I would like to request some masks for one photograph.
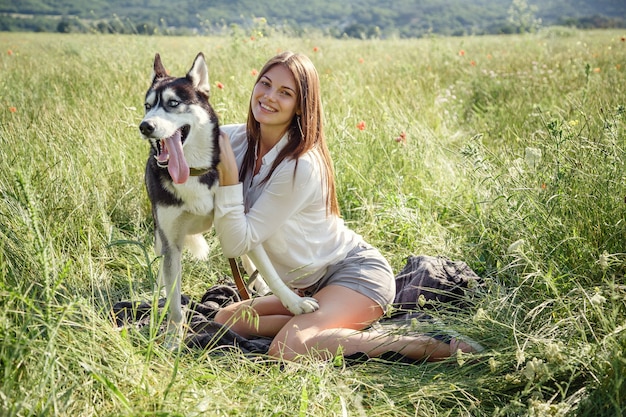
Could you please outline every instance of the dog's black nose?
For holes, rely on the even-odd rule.
[[[155,125],[152,123],[147,121],[143,121],[139,126],[140,131],[143,135],[148,136],[153,133],[155,129]]]

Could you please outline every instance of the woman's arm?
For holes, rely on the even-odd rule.
[[[248,252],[269,238],[287,221],[306,206],[317,200],[321,201],[319,209],[324,210],[323,198],[315,198],[320,195],[322,183],[312,162],[306,158],[300,158],[295,179],[293,170],[295,165],[292,161],[287,162],[276,170],[260,196],[248,213],[244,213],[243,194],[243,187],[234,174],[236,184],[228,186],[220,186],[216,193],[215,214],[215,226],[225,257],[238,257]],[[233,181],[232,173],[227,173],[228,162],[224,164],[223,173],[225,183]]]
[[[219,180],[220,186],[228,186],[237,184],[239,182],[238,177],[238,169],[234,153],[228,137],[226,133],[220,132],[219,140],[220,154],[220,162],[217,167],[219,176]]]

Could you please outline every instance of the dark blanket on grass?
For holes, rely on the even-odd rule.
[[[410,327],[413,320],[430,320],[428,310],[442,306],[463,309],[470,306],[475,290],[482,285],[482,280],[463,261],[452,261],[446,258],[421,255],[408,257],[406,265],[396,276],[396,293],[392,313],[381,319],[377,325],[398,328],[403,326]],[[183,294],[181,302],[189,320],[189,331],[185,343],[190,347],[214,349],[237,349],[245,354],[266,354],[271,342],[269,338],[245,338],[212,320],[218,310],[241,299],[234,285],[217,285],[212,287],[197,301]],[[141,327],[150,324],[150,314],[154,311],[150,302],[122,301],[113,306],[113,317],[118,327],[131,325]],[[406,361],[402,356],[391,353],[384,359]],[[159,310],[164,307],[166,299],[160,299],[158,305]]]

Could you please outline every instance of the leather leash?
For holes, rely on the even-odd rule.
[[[250,299],[250,295],[247,289],[242,277],[237,263],[234,258],[228,258],[235,283],[239,293],[242,300]]]

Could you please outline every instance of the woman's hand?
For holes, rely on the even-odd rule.
[[[228,137],[226,133],[220,132],[219,140],[220,154],[220,161],[217,167],[219,175],[220,186],[236,185],[239,181],[238,170],[235,157]]]

